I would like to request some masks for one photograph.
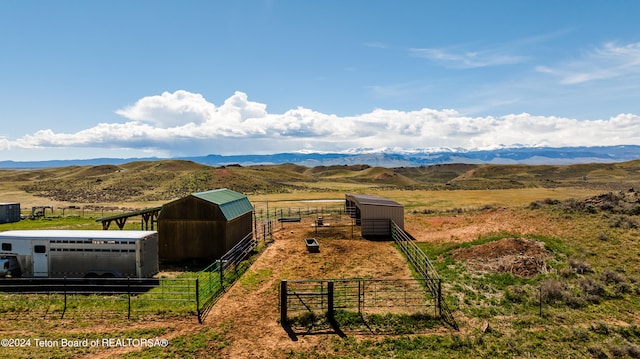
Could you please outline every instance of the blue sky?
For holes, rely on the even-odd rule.
[[[439,148],[485,149],[500,146],[562,146],[640,144],[640,1],[370,1],[278,1],[28,1],[5,0],[0,2],[0,160],[30,160],[263,153],[295,151],[337,152],[363,148],[405,150]]]

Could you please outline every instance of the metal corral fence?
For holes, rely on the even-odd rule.
[[[332,204],[330,205],[325,202],[310,202],[310,204],[304,207],[296,206],[284,206],[288,203],[262,204],[254,206],[255,219],[258,221],[266,219],[296,218],[311,217],[318,217],[336,215],[342,215],[346,213],[345,205],[343,200],[337,200],[334,202],[342,202],[342,204]]]
[[[280,315],[281,323],[287,323],[292,318],[306,313],[325,314],[331,319],[337,309],[356,311],[360,314],[376,314],[383,313],[406,314],[424,314],[432,307],[437,316],[438,309],[437,304],[425,291],[423,285],[424,279],[387,279],[383,280],[369,279],[339,279],[337,280],[305,280],[281,281],[280,290]]]
[[[201,324],[217,299],[250,265],[247,260],[252,254],[257,244],[252,235],[248,235],[221,259],[214,262],[201,271],[176,278],[33,278],[7,278],[0,280],[0,316],[12,319],[23,319],[27,317],[56,318],[88,318],[125,316],[129,319],[150,317],[196,316]]]
[[[256,247],[258,242],[253,239],[253,234],[249,234],[229,251],[219,260],[214,262],[202,271],[198,272],[197,279],[198,286],[197,287],[197,311],[199,322],[201,323],[217,300],[228,286],[234,283],[241,274],[247,269],[248,265],[242,266],[244,262],[251,254]]]
[[[193,315],[197,312],[197,300],[196,296],[198,283],[196,278],[146,278],[142,279],[120,278],[102,278],[96,279],[74,278],[7,278],[0,281],[0,315],[12,319],[22,319],[35,316],[46,318],[91,318],[121,316],[126,315],[127,318],[153,316]]]
[[[254,231],[256,240],[265,240],[273,235],[274,228],[274,224],[273,220],[255,220],[254,223]]]
[[[392,237],[400,249],[405,255],[420,277],[424,279],[424,283],[436,301],[439,311],[439,315],[445,323],[458,331],[458,326],[456,321],[446,303],[442,299],[442,281],[432,264],[426,255],[414,242],[412,237],[391,220]]]

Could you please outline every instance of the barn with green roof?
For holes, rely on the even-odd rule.
[[[252,236],[253,220],[253,207],[246,195],[224,188],[203,192],[198,192],[174,201],[164,204],[158,218],[158,233],[159,257],[161,261],[172,262],[189,260],[198,261],[209,261],[219,259],[239,242],[248,236]]]

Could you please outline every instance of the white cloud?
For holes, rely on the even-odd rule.
[[[585,83],[600,80],[613,79],[631,75],[636,75],[640,74],[640,42],[621,45],[613,42],[609,42],[585,54],[580,58],[573,61],[555,65],[539,66],[535,69],[539,72],[553,75],[559,78],[560,83],[567,85],[572,85]]]
[[[153,96],[145,97],[139,100],[133,105],[123,109],[116,111],[116,113],[126,118],[133,120],[152,123],[161,128],[166,128],[183,124],[192,123],[198,124],[207,121],[210,113],[215,110],[215,106],[207,101],[202,95],[191,93],[183,90],[179,90],[173,93],[165,92],[159,96]]]
[[[428,48],[413,48],[408,51],[414,56],[427,59],[448,66],[456,68],[475,68],[514,64],[521,63],[526,60],[526,57],[508,54],[503,51],[490,49],[478,51],[454,51],[450,49]]]
[[[99,148],[122,151],[126,149],[165,156],[217,154],[268,153],[305,150],[337,152],[357,148],[398,148],[409,149],[435,147],[492,148],[498,145],[561,146],[618,145],[640,143],[640,116],[632,114],[622,114],[608,119],[586,120],[548,116],[536,116],[525,113],[494,117],[466,117],[454,110],[423,109],[414,111],[405,111],[377,109],[369,113],[344,117],[322,113],[304,108],[296,108],[281,114],[268,114],[266,104],[250,101],[245,93],[237,92],[218,107],[206,101],[203,96],[182,90],[177,92],[142,98],[132,106],[116,112],[130,119],[124,123],[103,123],[75,133],[57,133],[49,128],[14,140],[0,137],[0,153],[17,149],[40,149]]]

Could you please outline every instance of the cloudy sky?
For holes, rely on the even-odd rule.
[[[0,159],[17,161],[106,157],[165,157],[214,154],[261,154],[294,151],[338,152],[359,148],[415,149],[448,147],[482,149],[500,146],[564,146],[640,144],[640,1],[543,0],[531,1],[458,1],[298,0],[180,1],[152,0],[70,1],[3,0],[0,9]]]

